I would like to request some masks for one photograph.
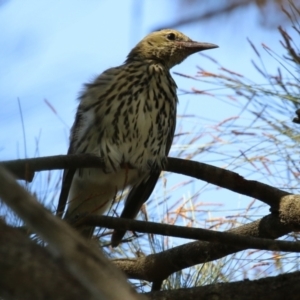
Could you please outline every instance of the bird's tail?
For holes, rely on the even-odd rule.
[[[151,194],[155,186],[161,172],[157,170],[153,172],[144,180],[140,183],[132,188],[126,200],[123,211],[120,217],[125,218],[131,219],[135,218],[143,204],[147,201]],[[125,234],[127,230],[115,230],[112,235],[111,240],[111,245],[114,247],[118,246]]]

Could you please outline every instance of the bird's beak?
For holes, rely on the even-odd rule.
[[[218,46],[214,44],[209,43],[205,43],[193,41],[188,41],[190,42],[181,42],[181,45],[184,49],[185,48],[191,52],[192,53],[194,53],[210,49],[217,48],[218,48]]]

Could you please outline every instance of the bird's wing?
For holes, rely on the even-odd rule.
[[[156,184],[160,174],[160,171],[156,171],[151,173],[151,175],[144,181],[138,185],[132,188],[127,198],[125,203],[124,208],[120,217],[123,218],[133,219],[138,213],[143,204],[147,201],[151,194]],[[126,232],[125,230],[115,230],[112,235],[111,239],[111,243],[114,248],[119,244]]]
[[[122,213],[120,217],[125,218],[131,219],[135,218],[143,204],[146,202],[152,193],[162,170],[153,170],[147,178],[138,185],[133,187],[127,197]],[[166,150],[166,157],[170,150],[172,144],[175,131],[176,123],[176,106],[175,108],[174,120],[169,132],[167,141]],[[114,248],[119,244],[126,232],[125,230],[114,230],[111,239],[111,243]]]
[[[57,208],[56,213],[59,217],[62,217],[63,213],[64,213],[70,188],[71,186],[73,177],[76,170],[77,169],[65,169],[63,173],[62,184],[61,190],[60,194]],[[80,113],[77,112],[74,124],[73,125],[71,131],[71,137],[75,137],[74,132],[75,134],[76,128],[80,128],[80,124],[82,120],[81,117]],[[73,154],[75,153],[74,148],[74,142],[75,142],[74,138],[70,138],[70,145],[67,154]]]
[[[87,87],[81,94],[79,98],[81,101],[78,107],[74,123],[71,129],[70,138],[70,145],[67,154],[84,153],[78,144],[80,144],[80,139],[85,136],[87,130],[89,129],[86,125],[86,120],[82,117],[82,113],[96,106],[101,104],[100,100],[107,90],[113,80],[115,80],[115,75],[119,73],[119,67],[108,69],[101,74],[91,83],[84,85]],[[72,182],[73,177],[76,169],[66,169],[63,173],[62,186],[57,207],[56,214],[61,217],[64,213],[66,205],[69,192]]]

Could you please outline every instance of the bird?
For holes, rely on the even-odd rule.
[[[179,31],[172,29],[163,29],[149,34],[136,45],[129,53],[123,65],[107,69],[93,81],[85,85],[79,97],[79,103],[74,123],[71,129],[68,154],[92,154],[103,158],[103,168],[84,168],[75,170],[70,186],[67,198],[68,207],[63,219],[72,220],[83,214],[91,214],[102,215],[110,208],[118,193],[129,187],[129,190],[121,216],[123,218],[135,218],[142,206],[150,196],[167,161],[167,157],[173,141],[176,124],[176,116],[178,99],[177,94],[177,86],[170,73],[170,69],[181,62],[193,53],[219,47],[214,44],[194,41]],[[126,232],[125,230],[115,230],[112,235],[111,242],[113,247],[118,246]],[[95,227],[81,225],[77,228],[88,240],[92,237]],[[60,196],[57,213],[60,213],[65,201]],[[65,170],[63,178],[67,177],[69,170]]]

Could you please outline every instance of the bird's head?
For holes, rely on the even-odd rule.
[[[210,49],[217,48],[218,46],[213,44],[207,43],[197,42],[192,40],[181,32],[171,29],[165,29],[159,31],[153,32],[147,36],[142,40],[132,49],[127,58],[127,62],[138,60],[150,60],[161,63],[167,68],[169,69],[178,64],[179,64],[190,55],[197,52]]]

